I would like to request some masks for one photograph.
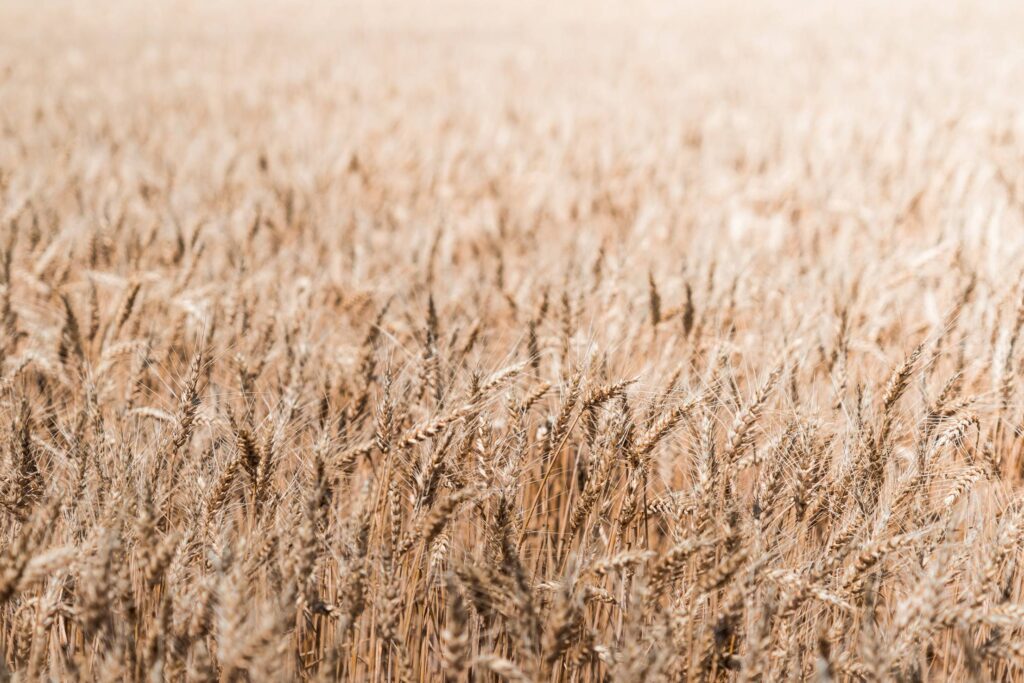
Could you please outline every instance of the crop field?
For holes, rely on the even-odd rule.
[[[1007,2],[587,2],[241,0],[0,1],[0,681],[266,681],[299,680],[492,682],[1024,680],[1024,7]]]

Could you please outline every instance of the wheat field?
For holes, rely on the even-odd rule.
[[[277,681],[944,681],[1024,680],[1024,381],[1024,108],[1024,9],[1009,3],[604,2],[217,0],[4,1],[0,18],[0,680]]]

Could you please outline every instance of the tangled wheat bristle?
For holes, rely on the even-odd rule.
[[[86,11],[53,3],[0,2],[0,680],[557,681],[1024,680],[1024,556],[1024,288],[1024,195],[1019,38],[1024,12],[991,0],[969,11],[910,0],[910,6],[724,2],[546,3],[359,1],[342,11],[323,0],[152,4],[94,0]]]

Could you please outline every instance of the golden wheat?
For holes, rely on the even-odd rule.
[[[0,10],[0,678],[23,680],[675,681],[680,680],[1024,680],[1024,490],[1024,181],[1019,8],[989,0],[969,5],[692,2],[279,2],[34,3],[10,0]]]

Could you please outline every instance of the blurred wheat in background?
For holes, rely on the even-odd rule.
[[[5,0],[0,6],[0,675],[25,680],[677,681],[682,680],[1024,680],[1022,542],[1024,538],[1024,110],[1024,9],[1008,4],[621,2],[76,2]]]

